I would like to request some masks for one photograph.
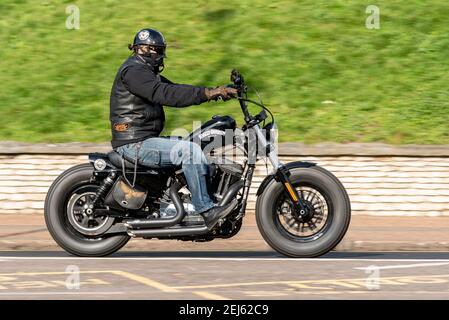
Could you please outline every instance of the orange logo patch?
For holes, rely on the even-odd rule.
[[[114,128],[115,131],[122,132],[128,130],[129,126],[128,122],[123,124],[114,124],[113,128]]]

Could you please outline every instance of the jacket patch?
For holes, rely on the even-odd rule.
[[[128,130],[129,126],[129,124],[127,123],[117,123],[113,125],[113,129],[116,131],[121,132]]]

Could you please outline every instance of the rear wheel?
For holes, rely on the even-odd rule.
[[[349,225],[351,212],[349,198],[343,186],[334,175],[320,167],[290,169],[291,174],[290,179],[292,184],[298,192],[306,208],[306,213],[305,217],[299,217],[294,213],[291,202],[284,190],[282,184],[273,180],[266,188],[261,196],[257,199],[256,210],[256,219],[259,230],[267,243],[278,252],[291,257],[315,257],[326,253],[334,248],[344,236]]]
[[[83,164],[71,168],[60,175],[55,181],[50,188],[46,198],[44,213],[47,227],[54,240],[65,250],[70,253],[79,256],[105,256],[113,253],[121,248],[129,241],[130,237],[125,234],[107,236],[103,234],[114,224],[114,218],[105,216],[93,217],[91,202],[99,186],[90,181],[93,171],[91,164]]]

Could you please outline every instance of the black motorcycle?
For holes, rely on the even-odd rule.
[[[262,103],[247,99],[248,87],[240,73],[233,70],[231,76],[232,86],[238,89],[238,100],[244,116],[244,126],[237,129],[235,120],[229,116],[215,116],[185,138],[171,137],[177,139],[185,139],[200,144],[210,163],[209,190],[212,198],[221,205],[235,202],[234,210],[212,227],[208,227],[200,214],[195,212],[181,167],[158,168],[146,167],[134,159],[125,158],[116,152],[89,154],[89,163],[75,166],[62,173],[51,185],[45,201],[45,218],[48,229],[55,241],[69,253],[80,256],[106,256],[122,248],[131,237],[186,240],[191,241],[208,241],[218,238],[230,238],[238,233],[242,225],[256,163],[261,158],[269,160],[274,168],[273,172],[267,175],[258,188],[255,214],[259,230],[267,243],[278,252],[291,257],[317,257],[331,250],[341,241],[349,225],[351,212],[349,198],[341,182],[331,173],[313,163],[300,161],[283,164],[279,161],[275,146],[276,127],[273,115]],[[253,115],[248,111],[248,102],[263,108],[259,114]],[[239,151],[238,155],[229,160],[229,150],[234,156]]]

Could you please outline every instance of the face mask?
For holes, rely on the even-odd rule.
[[[165,53],[159,54],[161,53],[147,53],[149,54],[141,55],[145,62],[151,65],[157,73],[162,72],[164,68],[164,63]]]

